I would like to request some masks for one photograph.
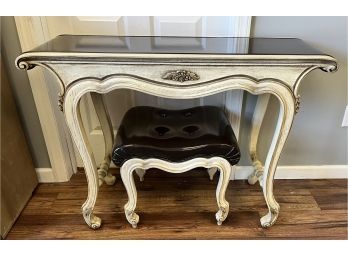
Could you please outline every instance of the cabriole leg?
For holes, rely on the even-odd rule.
[[[248,177],[248,184],[252,185],[259,181],[261,186],[263,182],[261,182],[264,170],[262,163],[258,160],[257,153],[257,146],[259,135],[260,130],[264,116],[266,112],[270,96],[269,94],[263,94],[258,96],[257,102],[255,108],[252,120],[252,124],[250,140],[249,148],[252,164],[254,168],[254,172]]]
[[[280,208],[274,197],[273,192],[273,187],[274,177],[278,161],[282,150],[289,133],[293,121],[295,110],[295,101],[293,95],[288,91],[283,90],[282,93],[277,94],[280,104],[280,109],[276,128],[269,151],[267,155],[262,182],[262,186],[263,192],[268,208],[268,213],[260,219],[262,227],[267,228],[273,225],[277,219],[279,212]]]
[[[221,161],[221,167],[219,167],[220,173],[220,175],[216,193],[217,204],[219,209],[215,216],[216,216],[217,224],[221,226],[222,223],[226,218],[229,212],[229,203],[226,201],[225,196],[226,191],[231,175],[231,167],[229,163],[225,160]]]
[[[116,182],[116,177],[112,175],[109,171],[109,165],[110,167],[112,149],[114,141],[114,137],[112,125],[106,106],[104,100],[103,95],[97,93],[91,92],[91,96],[101,127],[103,134],[105,148],[104,159],[100,165],[98,170],[99,180],[99,186],[104,182],[108,185],[112,185]]]
[[[134,181],[133,174],[134,169],[131,165],[129,168],[126,161],[122,166],[120,170],[122,180],[127,192],[128,196],[128,202],[125,204],[124,209],[127,220],[132,226],[134,228],[136,228],[139,221],[139,217],[135,212],[135,210],[137,202],[137,192]]]
[[[79,104],[80,98],[68,93],[65,100],[64,104],[65,116],[67,123],[73,139],[81,156],[84,166],[88,184],[88,194],[87,199],[82,206],[82,211],[85,222],[93,229],[98,229],[101,225],[101,219],[93,214],[93,210],[97,199],[99,189],[97,168],[94,157],[93,153],[83,126],[81,115],[79,109]]]

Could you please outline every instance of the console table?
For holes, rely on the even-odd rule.
[[[299,110],[299,85],[304,76],[316,68],[331,72],[337,70],[337,64],[335,59],[312,48],[299,39],[273,38],[193,38],[206,41],[203,48],[185,47],[185,42],[194,39],[182,37],[126,37],[62,35],[30,51],[22,54],[16,59],[17,68],[29,70],[37,66],[44,67],[55,75],[60,84],[60,92],[58,96],[58,107],[63,111],[72,137],[82,158],[88,182],[88,197],[82,207],[83,218],[92,229],[100,228],[101,219],[93,214],[100,184],[104,181],[109,184],[113,184],[115,178],[108,171],[114,138],[112,125],[102,95],[116,89],[130,89],[161,97],[177,99],[191,99],[210,95],[230,90],[241,89],[253,94],[259,95],[253,117],[250,144],[250,156],[256,172],[249,177],[249,183],[254,184],[259,180],[269,212],[261,218],[261,225],[266,228],[273,225],[279,215],[279,205],[273,196],[273,181],[278,161],[292,124],[294,115]],[[105,158],[98,169],[82,123],[78,107],[81,96],[90,92],[102,128],[105,144]],[[258,159],[256,152],[259,132],[268,102],[269,94],[273,94],[279,101],[280,110],[276,128],[264,166]],[[249,45],[247,53],[232,52],[230,45],[246,43]],[[152,43],[163,38],[171,45],[155,48]],[[129,47],[116,45],[116,40],[126,41]]]

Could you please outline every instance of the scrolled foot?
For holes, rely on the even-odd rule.
[[[108,174],[108,175],[104,177],[104,180],[107,185],[114,185],[116,180],[116,177],[113,175],[109,173]]]
[[[260,219],[261,225],[264,228],[268,228],[272,226],[276,221],[277,219],[279,214],[279,210],[273,210],[271,213],[270,210],[267,214]]]
[[[257,176],[253,173],[254,174],[249,175],[248,179],[248,183],[251,185],[254,185],[258,180]]]
[[[254,172],[250,175],[249,175],[248,179],[248,183],[251,185],[254,185],[257,181],[261,181],[262,180],[263,170],[259,170]]]
[[[248,177],[248,182],[250,185],[254,185],[257,181],[261,181],[264,171],[264,167],[261,162],[257,159],[257,157],[255,153],[254,153],[252,154],[251,155],[252,163],[254,168],[254,172]],[[261,183],[260,184],[261,186]]]
[[[249,175],[248,179],[248,183],[251,185],[254,185],[258,180],[258,178],[255,174],[254,172],[253,174]]]
[[[108,185],[114,185],[115,181],[116,181],[116,177],[103,168],[100,168],[99,170],[98,168],[99,185],[100,187],[104,182]]]
[[[127,212],[129,211],[125,211],[126,216],[127,220],[132,226],[133,228],[137,228],[137,225],[139,221],[139,216],[133,211]]]
[[[102,222],[101,218],[98,217],[92,213],[91,209],[85,209],[87,210],[83,210],[83,214],[85,221],[89,227],[93,229],[97,229],[100,228]]]
[[[91,223],[90,227],[93,229],[97,229],[100,228],[101,224],[101,218],[98,217],[94,215],[92,215]]]
[[[218,211],[215,216],[217,221],[217,225],[222,225],[222,223],[227,217],[229,211],[229,207],[220,207]]]

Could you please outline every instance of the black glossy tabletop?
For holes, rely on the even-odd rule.
[[[206,54],[239,55],[325,55],[299,39],[293,38],[245,38],[211,37],[147,37],[137,36],[133,37],[77,35],[60,35],[29,52],[54,52],[77,53],[150,53],[172,54],[174,53],[191,54]],[[248,49],[242,51],[237,49],[239,45],[247,46],[239,49]]]

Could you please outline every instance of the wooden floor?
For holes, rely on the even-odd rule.
[[[6,239],[276,239],[347,239],[347,180],[276,180],[275,185],[275,195],[281,207],[281,211],[277,222],[272,228],[266,229],[261,228],[259,219],[267,210],[259,185],[249,186],[246,181],[231,181],[226,197],[230,204],[230,214],[222,226],[217,226],[214,215],[217,210],[215,192],[218,175],[211,182],[208,178],[208,174],[202,170],[197,170],[178,175],[155,170],[151,170],[146,174],[144,182],[140,183],[136,177],[138,192],[138,201],[137,212],[140,216],[140,221],[137,229],[133,229],[127,222],[123,213],[123,206],[127,200],[126,193],[117,170],[114,170],[118,180],[114,186],[102,185],[95,210],[98,216],[102,218],[103,224],[99,230],[94,231],[88,228],[84,221],[80,212],[80,208],[86,198],[87,193],[86,180],[83,171],[74,176],[69,183],[41,184],[35,191],[32,198],[8,235]]]

